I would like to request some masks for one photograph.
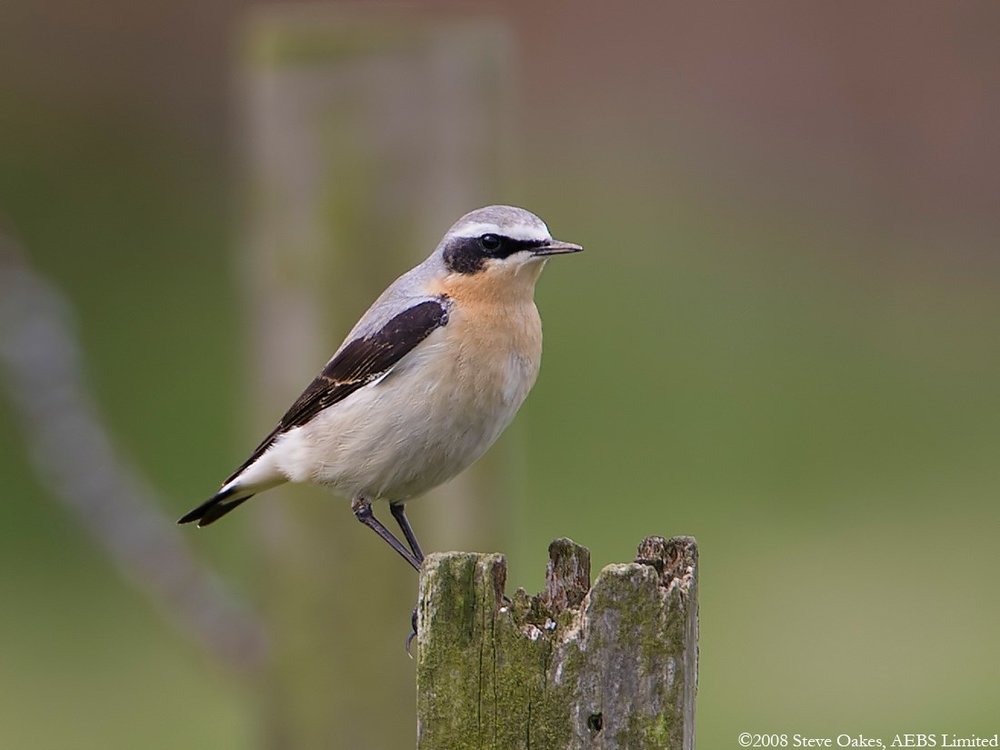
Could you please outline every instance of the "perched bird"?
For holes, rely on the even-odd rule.
[[[468,213],[452,226],[429,258],[393,282],[365,313],[327,364],[248,458],[223,484],[215,495],[177,521],[210,524],[258,493],[286,482],[313,482],[351,499],[354,514],[417,570],[424,557],[404,512],[404,503],[456,476],[483,455],[513,419],[535,381],[539,370],[542,344],[541,322],[533,297],[535,284],[549,256],[582,251],[579,245],[553,240],[543,220],[524,209],[491,205]],[[406,546],[373,515],[371,504],[385,499],[407,542]]]

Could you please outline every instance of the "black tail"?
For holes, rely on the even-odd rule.
[[[214,522],[252,497],[253,493],[240,497],[232,498],[239,493],[238,488],[230,488],[217,494],[177,520],[177,524],[185,524],[198,521],[198,527],[204,527]]]

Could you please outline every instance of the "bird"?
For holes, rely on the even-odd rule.
[[[329,361],[252,453],[222,484],[214,495],[179,519],[178,524],[210,525],[260,492],[288,482],[319,484],[350,500],[355,518],[373,531],[419,572],[424,555],[405,513],[405,504],[462,472],[483,455],[509,425],[537,379],[542,351],[542,326],[534,298],[535,283],[550,257],[582,251],[581,245],[554,240],[543,220],[523,208],[494,204],[465,214],[448,231],[428,258],[395,280],[361,317]],[[374,515],[372,504],[386,500],[406,545]]]

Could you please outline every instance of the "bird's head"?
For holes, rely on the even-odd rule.
[[[438,249],[448,273],[475,276],[484,273],[488,276],[520,276],[523,270],[535,271],[531,275],[536,277],[546,259],[554,255],[579,252],[583,249],[580,245],[554,240],[544,222],[532,213],[517,207],[495,205],[475,210],[462,217],[447,232]]]

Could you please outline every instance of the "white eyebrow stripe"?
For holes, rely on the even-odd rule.
[[[519,240],[549,240],[551,236],[545,225],[521,224],[515,224],[501,228],[498,224],[477,222],[463,225],[457,228],[451,235],[457,237],[478,237],[484,234],[493,233]]]

